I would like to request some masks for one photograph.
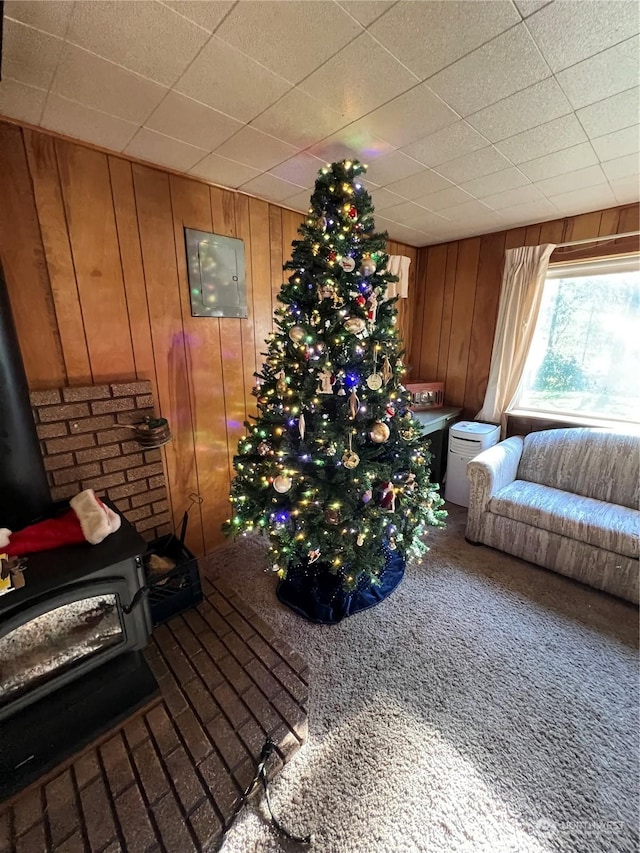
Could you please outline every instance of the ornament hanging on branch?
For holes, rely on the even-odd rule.
[[[378,421],[371,426],[369,435],[372,441],[376,443],[381,444],[387,441],[390,435],[390,430],[386,423]]]
[[[388,482],[384,482],[380,484],[381,490],[380,508],[389,512],[395,512],[395,492],[392,483]]]
[[[349,406],[350,418],[351,420],[355,420],[360,406],[360,401],[356,393],[355,388],[352,388],[349,398],[348,402]]]
[[[377,314],[378,302],[379,300],[374,290],[370,295],[366,303],[367,307],[367,318],[370,322],[375,323]]]
[[[348,273],[352,272],[355,268],[355,263],[354,259],[348,256],[344,256],[339,259],[339,264],[343,271]]]
[[[361,547],[364,545],[365,537],[363,533],[359,533],[357,537],[356,542],[357,546]]]
[[[352,450],[352,435],[350,432],[349,437],[349,447],[344,453],[342,457],[342,461],[344,465],[348,469],[354,469],[360,464],[360,459],[357,453]]]
[[[270,445],[265,441],[261,441],[257,448],[258,454],[261,456],[267,456],[270,451]]]
[[[368,376],[366,380],[366,384],[370,390],[376,391],[380,390],[383,384],[383,380],[381,376],[377,371],[377,353],[375,349],[374,350],[373,360],[374,364],[373,369],[373,373]]]
[[[300,343],[304,338],[306,334],[305,329],[298,325],[294,325],[289,331],[289,338],[295,343]]]
[[[316,390],[316,394],[330,395],[334,393],[332,387],[334,380],[331,371],[325,367],[318,375],[318,386]]]
[[[301,440],[304,440],[306,428],[306,424],[305,417],[302,412],[299,417],[298,427]]]
[[[364,319],[359,317],[350,317],[345,320],[343,325],[346,331],[351,334],[356,335],[361,334],[365,330],[366,324]]]
[[[338,525],[340,521],[340,517],[338,511],[332,508],[326,508],[324,515],[326,522],[333,525]]]
[[[383,362],[382,371],[382,379],[385,387],[393,376],[393,371],[389,360],[386,355]]]
[[[360,271],[364,277],[369,277],[376,272],[377,266],[375,262],[372,257],[368,254],[364,254],[361,261],[360,267]]]
[[[316,219],[316,226],[320,231],[325,232],[328,225],[328,221],[326,215],[322,214]]]
[[[286,376],[284,370],[281,370],[276,384],[276,391],[281,398],[286,394],[287,390]]]
[[[308,564],[312,564],[317,561],[320,557],[321,553],[320,549],[313,549],[308,552]]]
[[[273,484],[274,488],[278,493],[283,494],[289,491],[292,486],[292,482],[291,478],[285,475],[280,475],[274,479]]]

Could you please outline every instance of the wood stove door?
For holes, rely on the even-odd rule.
[[[58,595],[32,603],[23,610],[15,613],[0,626],[0,720],[125,650],[134,647],[139,638],[132,635],[131,617],[122,609],[129,605],[130,593],[124,578],[100,581],[62,589]]]

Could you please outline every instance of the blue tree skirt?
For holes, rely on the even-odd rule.
[[[279,600],[304,618],[317,623],[334,624],[349,616],[378,604],[390,595],[403,578],[406,562],[404,558],[397,550],[393,551],[384,545],[386,565],[377,584],[373,584],[365,577],[354,591],[345,592],[342,587],[341,577],[330,572],[328,567],[323,570],[322,566],[317,564],[311,568],[316,570],[311,574],[307,566],[294,567],[288,571],[287,577],[278,583],[276,593]]]

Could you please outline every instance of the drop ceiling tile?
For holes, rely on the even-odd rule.
[[[447,222],[444,218],[431,211],[411,202],[404,202],[401,204],[385,210],[385,217],[390,220],[420,231],[429,231],[432,226],[446,226]]]
[[[396,147],[400,148],[418,139],[452,124],[458,120],[457,114],[452,110],[424,84],[420,84],[358,120],[356,124]]]
[[[509,168],[463,183],[461,188],[477,198],[481,199],[489,195],[518,187],[523,186],[529,183],[528,178],[521,173],[517,168],[509,167]]]
[[[511,3],[503,0],[476,0],[472,3],[456,0],[445,2],[406,2],[402,0],[369,28],[375,38],[396,56],[422,80],[429,77],[519,22],[521,18]]]
[[[323,138],[328,136],[349,123],[348,119],[318,100],[295,88],[286,93],[283,97],[253,120],[251,125],[299,148],[305,148]]]
[[[124,153],[152,163],[156,163],[180,171],[188,171],[206,155],[206,151],[152,130],[141,128],[132,139],[127,146]]]
[[[34,0],[5,0],[4,7],[5,16],[29,25],[41,31],[63,38],[66,32],[74,4],[73,0],[47,0],[47,2],[34,2]]]
[[[297,148],[249,126],[245,126],[215,149],[217,154],[247,165],[259,170],[267,170],[297,153]]]
[[[473,197],[458,186],[449,186],[449,188],[421,197],[419,203],[426,208],[432,211],[441,211],[469,201],[473,200]]]
[[[174,87],[178,91],[244,122],[249,122],[281,97],[290,87],[289,83],[213,35],[208,43]]]
[[[340,0],[339,5],[366,27],[383,14],[394,5],[395,0]]]
[[[378,158],[377,158],[370,164],[366,174],[368,180],[379,186],[385,186],[422,171],[423,167],[422,164],[401,152],[395,150]]]
[[[235,162],[216,153],[211,153],[189,170],[190,174],[202,178],[220,186],[232,188],[237,188],[252,178],[259,175],[260,171],[249,166]]]
[[[361,124],[362,120],[358,120],[323,139],[309,149],[310,153],[326,162],[332,162],[342,159],[355,158],[365,163],[369,163],[376,158],[393,151],[395,147],[374,135]]]
[[[552,199],[556,196],[571,191],[606,183],[607,179],[602,169],[599,165],[594,165],[550,178],[544,180],[538,181],[535,185],[544,195]]]
[[[306,213],[308,211],[310,204],[310,197],[311,193],[307,190],[302,190],[282,202],[285,206],[300,212]]]
[[[462,116],[470,115],[516,92],[524,89],[550,76],[549,69],[523,23],[521,23],[471,53],[428,80],[430,87]]]
[[[614,194],[607,183],[575,190],[562,194],[553,197],[553,204],[565,215],[582,213],[615,206],[617,202]]]
[[[636,125],[631,127],[626,128],[592,139],[591,143],[601,161],[606,161],[640,151],[640,126]]]
[[[513,206],[526,204],[539,201],[544,198],[543,194],[534,185],[530,184],[525,186],[515,188],[491,195],[483,198],[483,203],[495,210],[500,210]]]
[[[613,191],[618,204],[636,203],[640,198],[640,184],[638,176],[622,178],[610,181],[610,185]]]
[[[130,2],[123,0],[100,0],[100,2],[77,2],[74,7],[66,38],[71,42],[162,84],[170,86],[177,80],[209,38],[208,33],[167,7],[149,0]]]
[[[583,108],[577,111],[577,116],[586,132],[590,138],[598,137],[617,130],[640,123],[640,90],[637,86]]]
[[[636,154],[632,154],[613,159],[606,162],[602,163],[602,168],[610,182],[636,176],[640,173],[640,160]]]
[[[530,129],[539,125],[542,118],[545,122],[572,112],[570,103],[554,78],[547,78],[467,117],[467,122],[494,143]]]
[[[493,147],[486,147],[450,161],[437,167],[437,172],[457,184],[470,181],[470,180],[504,170],[511,165],[505,157]]]
[[[637,85],[640,59],[640,38],[634,37],[557,74],[556,79],[575,109],[580,108],[604,99]]]
[[[163,0],[163,4],[212,34],[225,16],[234,5],[234,0],[216,0],[216,2],[202,2],[202,0]]]
[[[138,129],[138,125],[113,116],[108,115],[49,92],[40,123],[42,127],[118,152],[123,150]]]
[[[413,200],[445,189],[451,187],[451,182],[429,169],[424,169],[423,171],[402,180],[388,185],[388,189],[406,199]]]
[[[300,88],[327,104],[353,121],[366,114],[414,86],[417,80],[400,62],[381,47],[368,33],[364,32],[345,48],[319,68],[300,84]]]
[[[210,152],[242,127],[242,123],[185,96],[171,90],[145,123],[146,127]]]
[[[216,36],[293,83],[298,83],[351,41],[363,31],[362,26],[334,2],[320,0],[310,3],[283,3],[278,0],[245,0],[237,4],[216,31]],[[283,50],[283,33],[290,48]]]
[[[302,152],[281,163],[270,170],[270,174],[303,187],[313,187],[318,176],[319,170],[325,166],[325,161],[313,156],[306,152]]]
[[[87,106],[141,125],[154,110],[169,90],[163,86],[72,44],[65,43],[60,58],[51,91],[64,97]]]
[[[616,0],[614,5],[608,2],[555,2],[545,7],[527,19],[527,27],[553,71],[558,72],[627,39],[638,32],[638,3],[634,0]]]
[[[2,67],[2,75],[37,88],[48,89],[54,76],[63,44],[63,40],[9,19],[4,20]]]
[[[548,4],[552,0],[515,0],[515,4],[523,17],[527,17]]]
[[[0,82],[0,114],[9,117],[36,125],[38,124],[46,101],[47,92],[5,77]]]
[[[537,201],[529,202],[519,205],[515,205],[500,211],[499,214],[503,223],[503,227],[513,227],[521,225],[535,224],[550,219],[558,218],[558,211],[553,202],[545,199]]]
[[[429,135],[401,149],[406,153],[428,166],[437,166],[444,162],[487,146],[487,140],[463,120]]]
[[[300,189],[296,185],[268,173],[265,173],[252,179],[240,187],[243,192],[272,201],[279,202],[289,198]]]
[[[587,141],[587,137],[575,114],[571,113],[504,140],[496,144],[496,148],[500,151],[516,165],[577,144]]]
[[[520,170],[533,181],[538,181],[576,170],[580,168],[598,164],[598,160],[590,143],[583,143],[576,146],[538,158],[532,160],[519,166]]]
[[[397,241],[412,246],[421,246],[428,238],[420,231],[395,222],[391,222],[383,227],[377,227],[377,231],[387,231],[389,235],[389,240]]]
[[[396,206],[404,202],[406,199],[399,195],[384,188],[379,188],[371,191],[370,193],[375,211],[378,212],[386,210],[387,208]]]
[[[479,201],[475,200],[472,200],[444,209],[440,211],[441,215],[451,221],[460,222],[483,219],[481,221],[494,221],[498,222],[501,220],[496,213]]]

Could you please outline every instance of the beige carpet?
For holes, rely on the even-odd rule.
[[[263,539],[243,539],[222,549],[203,563],[204,571],[225,574],[247,599],[310,663],[312,688],[309,741],[271,785],[274,808],[285,824],[298,832],[315,832],[314,850],[326,853],[459,853],[547,853],[554,850],[581,853],[635,853],[638,849],[638,781],[639,769],[637,640],[638,612],[636,607],[485,547],[472,547],[463,540],[466,511],[451,506],[447,530],[429,532],[430,551],[421,564],[410,566],[402,584],[385,602],[334,627],[306,623],[276,601],[274,576],[263,572],[267,563]],[[223,849],[230,853],[304,850],[275,836],[258,808],[250,804],[230,832]]]

